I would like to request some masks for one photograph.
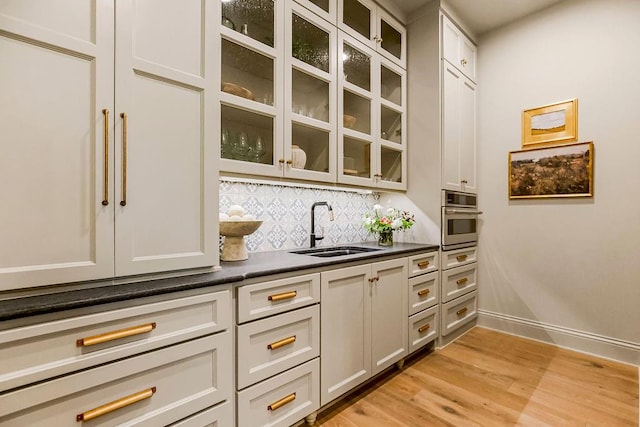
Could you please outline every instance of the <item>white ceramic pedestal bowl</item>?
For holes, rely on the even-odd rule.
[[[248,259],[248,255],[244,241],[244,236],[252,234],[259,228],[263,221],[259,220],[255,220],[251,221],[219,221],[219,234],[225,237],[221,259],[223,261],[239,261]]]

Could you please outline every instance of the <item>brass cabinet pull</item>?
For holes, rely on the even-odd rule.
[[[78,422],[87,421],[128,406],[151,397],[156,393],[156,387],[151,387],[151,388],[138,392],[87,411],[76,416],[76,421]]]
[[[468,63],[466,59],[462,58],[464,59],[460,59],[462,60],[460,61],[463,66],[464,66]]]
[[[468,278],[467,277],[463,277],[465,278],[462,278],[456,281],[456,284],[459,285],[463,285],[467,283],[468,282]]]
[[[126,206],[127,182],[127,114],[123,112],[124,113],[119,114],[123,121],[122,126],[122,199],[120,202],[120,206]]]
[[[104,181],[103,196],[102,205],[106,207],[109,203],[108,199],[109,199],[108,187],[109,185],[108,181],[109,165],[109,110],[105,108],[102,112],[104,116]]]
[[[268,350],[274,350],[292,343],[296,341],[296,336],[294,335],[267,345]]]
[[[291,292],[287,292],[273,295],[269,295],[268,298],[269,301],[279,301],[293,298],[297,296],[297,291],[289,291]]]
[[[458,316],[462,316],[469,310],[467,309],[469,308],[465,307],[461,309],[456,312],[456,313]]]
[[[291,160],[287,160],[286,163],[288,165],[292,165],[293,161]]]
[[[465,254],[461,255],[459,255],[456,257],[457,261],[461,262],[466,260],[468,256]]]
[[[137,335],[149,332],[156,328],[156,322],[145,324],[132,327],[109,332],[97,335],[79,339],[76,342],[77,347],[84,347],[99,344],[118,339]]]
[[[284,164],[285,162],[286,161],[282,158],[277,161],[281,164]]]
[[[283,406],[295,400],[296,396],[295,392],[291,394],[275,402],[274,402],[267,406],[268,411],[274,411]]]
[[[419,264],[416,265],[421,269],[428,267],[430,263],[428,260],[417,263]]]
[[[420,333],[423,333],[429,329],[430,327],[430,323],[429,323],[425,325],[424,325],[418,329],[419,334]]]
[[[429,294],[430,293],[430,289],[424,289],[419,291],[418,292],[418,296],[425,296]]]
[[[373,177],[382,178],[383,175],[379,173],[377,173],[373,175],[375,176]]]

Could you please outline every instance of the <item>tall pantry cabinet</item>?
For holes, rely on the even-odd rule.
[[[213,98],[214,86],[213,1],[98,0],[94,2],[76,1],[57,2],[0,2],[1,100],[0,126],[3,130],[0,161],[0,195],[4,206],[0,211],[0,290],[217,265],[217,224],[214,210],[217,199],[216,123],[217,109]]]

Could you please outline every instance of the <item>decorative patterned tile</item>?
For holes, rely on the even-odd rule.
[[[309,241],[309,232],[306,227],[300,224],[296,224],[293,228],[289,235],[289,237],[296,247],[302,247],[308,245]]]
[[[287,239],[287,234],[283,228],[279,225],[275,225],[270,230],[267,235],[267,239],[272,249],[284,249],[283,246]]]
[[[274,198],[267,206],[267,213],[270,219],[277,222],[281,221],[287,213],[287,208],[283,202],[281,198]]]

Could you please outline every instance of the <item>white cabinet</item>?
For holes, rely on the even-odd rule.
[[[441,251],[441,288],[440,292],[441,298],[441,332],[440,345],[444,345],[454,340],[472,326],[477,314],[477,247],[470,247],[449,251]]]
[[[321,273],[321,293],[322,297],[321,312],[321,404],[325,405],[404,357],[408,352],[407,319],[407,258],[401,258],[372,264],[344,268]]]
[[[376,51],[403,68],[406,68],[406,31],[402,24],[371,0],[344,0],[338,2],[338,25],[340,29],[363,42]]]
[[[443,58],[453,65],[472,81],[476,82],[476,62],[477,50],[475,44],[468,39],[453,22],[443,15],[442,18],[442,50]]]
[[[186,418],[200,411],[207,411],[206,419],[227,419],[232,408],[232,350],[230,290],[223,286],[223,290],[195,295],[189,294],[160,301],[156,298],[111,305],[109,309],[92,307],[98,313],[86,314],[87,310],[61,312],[55,321],[51,315],[27,319],[0,332],[0,356],[3,361],[0,379],[0,426],[25,426],[74,425],[78,422],[92,422],[101,426],[130,425],[167,425]]]
[[[214,265],[217,261],[217,230],[214,216],[217,193],[215,157],[213,147],[215,106],[212,101],[213,75],[209,11],[196,1],[178,4],[138,0],[118,1],[99,0],[96,4],[58,6],[40,3],[37,8],[7,1],[0,5],[0,48],[3,53],[0,82],[2,114],[0,121],[4,136],[0,161],[0,179],[4,183],[0,195],[10,208],[0,212],[0,278],[0,290]],[[165,32],[168,24],[187,29],[178,33]]]
[[[439,271],[439,253],[436,251],[412,256],[409,259],[408,302],[408,327],[409,353],[416,351],[437,339],[439,334],[440,275]]]
[[[442,163],[442,180],[443,188],[447,189],[473,193],[477,192],[476,173],[476,85],[463,75],[460,71],[443,59],[442,64]]]

